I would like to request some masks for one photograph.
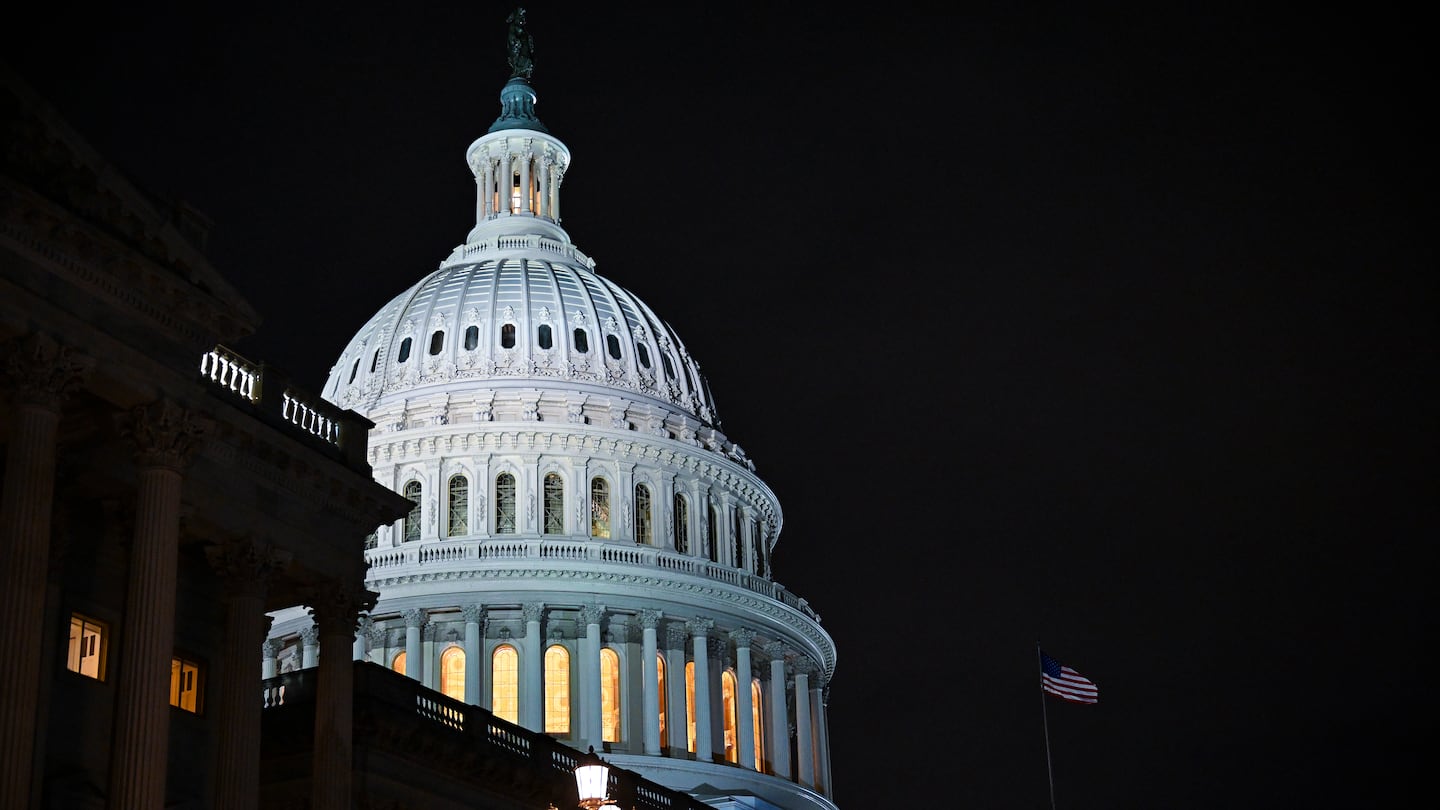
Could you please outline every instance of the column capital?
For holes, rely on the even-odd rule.
[[[532,602],[521,605],[522,615],[526,623],[533,622],[539,622],[543,620],[545,607],[544,602]]]
[[[438,626],[436,623],[427,621],[421,628],[422,632],[422,640],[429,642],[435,642]]]
[[[712,658],[721,661],[728,660],[729,643],[723,637],[715,636],[706,639],[709,646],[709,652]]]
[[[735,643],[738,648],[749,648],[756,636],[756,632],[746,628],[739,628],[730,632],[730,637]]]
[[[678,622],[667,625],[667,638],[668,646],[673,649],[677,649],[682,647],[688,639],[689,635],[686,623]]]
[[[485,616],[485,609],[482,604],[476,603],[463,606],[461,612],[466,623],[481,623]]]
[[[263,598],[271,577],[288,563],[291,554],[249,537],[244,537],[214,542],[204,550],[212,568],[223,582],[227,595],[240,597],[249,596]]]
[[[319,636],[319,627],[315,623],[300,630],[300,635],[302,642],[305,646],[314,646],[318,644]]]
[[[588,605],[580,607],[579,611],[580,623],[585,625],[596,624],[600,624],[606,612],[604,605]]]
[[[374,622],[372,619],[370,624],[366,630],[369,644],[372,650],[377,648],[384,649],[388,640],[388,629],[383,622]]]
[[[323,635],[338,634],[353,635],[357,625],[359,614],[373,606],[379,595],[362,587],[348,588],[336,583],[311,590],[307,596],[308,610]]]
[[[47,334],[37,332],[6,342],[0,349],[0,375],[7,379],[17,402],[57,411],[71,392],[82,385],[93,370],[95,360],[63,345]]]
[[[652,609],[641,609],[638,614],[642,628],[647,629],[657,629],[663,617],[663,611]]]
[[[273,658],[277,656],[280,648],[279,643],[275,640],[267,637],[262,643],[262,658]]]
[[[706,637],[714,626],[714,620],[706,617],[697,617],[693,619],[687,620],[686,625],[689,631],[693,636],[700,637]]]
[[[769,655],[773,659],[783,661],[789,652],[788,647],[781,641],[773,641],[763,645],[761,648],[765,654]]]
[[[120,432],[131,440],[135,446],[135,461],[142,467],[157,467],[180,471],[187,466],[201,439],[209,427],[209,420],[167,398],[133,408],[127,418],[122,421]]]
[[[426,610],[419,608],[415,608],[405,611],[402,615],[404,621],[407,628],[421,628],[426,622],[428,615]]]

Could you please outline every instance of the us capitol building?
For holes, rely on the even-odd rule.
[[[719,807],[832,809],[826,693],[836,662],[835,645],[806,601],[777,583],[769,562],[783,525],[781,506],[744,452],[722,432],[709,386],[676,331],[635,295],[601,274],[561,225],[561,192],[572,154],[536,116],[529,37],[512,16],[509,79],[501,91],[501,115],[464,153],[476,184],[476,225],[436,268],[384,305],[345,345],[321,393],[326,400],[372,421],[367,454],[375,479],[414,504],[405,518],[378,528],[366,541],[367,587],[379,594],[345,655],[399,672],[427,687],[583,751],[592,748],[612,765]],[[277,611],[262,653],[265,677],[314,667],[321,653],[316,626],[304,606]]]

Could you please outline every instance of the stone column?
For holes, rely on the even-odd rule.
[[[495,161],[486,156],[485,161],[482,197],[483,215],[481,221],[496,212],[495,205],[495,183],[497,174]]]
[[[482,625],[484,618],[484,607],[478,603],[463,607],[462,612],[465,623],[465,632],[464,647],[466,663],[465,676],[465,702],[472,705],[482,705],[481,695],[482,649]]]
[[[790,754],[789,723],[787,713],[786,671],[785,660],[786,649],[781,642],[773,642],[765,648],[766,653],[771,656],[769,697],[772,723],[769,736],[770,740],[769,748],[772,773],[784,779],[790,779]]]
[[[730,635],[736,646],[736,692],[738,763],[742,768],[756,770],[755,733],[753,710],[751,656],[751,645],[756,635],[754,631],[742,628],[731,632]]]
[[[353,642],[352,659],[357,662],[369,660],[369,643],[370,633],[373,623],[371,618],[363,615],[359,620]]]
[[[673,755],[688,751],[688,720],[685,695],[685,644],[688,638],[686,626],[682,623],[672,623],[667,628],[666,666],[667,712],[666,727],[669,747]]]
[[[539,165],[538,188],[537,197],[540,207],[536,215],[548,216],[550,212],[549,200],[550,196],[551,158],[547,157],[536,160]]]
[[[439,672],[438,659],[435,652],[435,644],[438,627],[434,622],[427,621],[421,628],[422,640],[422,654],[424,662],[421,681],[425,687],[439,691]]]
[[[699,617],[686,623],[693,639],[694,705],[695,713],[696,761],[713,762],[713,745],[711,723],[711,696],[709,672],[708,634],[714,626],[713,619]]]
[[[333,653],[320,656],[317,680],[311,798],[311,810],[352,810],[353,747],[353,663],[345,656],[333,652],[347,647],[357,624],[358,613],[371,605],[378,594],[335,583],[312,595],[309,601],[311,614],[319,630],[321,648],[328,647]]]
[[[413,680],[422,681],[424,670],[424,664],[421,646],[421,627],[425,622],[427,614],[425,610],[417,608],[405,611],[403,617],[406,626],[405,665],[405,675]]]
[[[522,604],[522,611],[526,624],[526,635],[522,642],[519,705],[520,724],[530,730],[544,733],[544,684],[542,622],[544,602]]]
[[[814,787],[815,781],[812,720],[811,715],[809,677],[813,670],[813,663],[805,656],[797,656],[794,662],[795,676],[794,697],[796,710],[797,782],[808,787]]]
[[[833,786],[831,779],[828,739],[828,718],[827,709],[829,688],[827,680],[818,685],[813,691],[815,698],[813,724],[816,730],[817,780],[817,787],[824,795],[833,796]]]
[[[122,429],[136,443],[137,504],[124,623],[120,637],[126,641],[117,676],[108,806],[112,808],[160,808],[165,798],[169,721],[168,686],[170,665],[173,655],[180,513],[184,470],[203,430],[196,416],[170,401],[164,400],[136,408]]]
[[[271,622],[264,610],[267,581],[285,558],[268,548],[247,539],[210,547],[207,552],[211,564],[223,582],[226,619],[221,654],[207,710],[214,717],[217,740],[214,772],[215,786],[215,809],[220,810],[256,810],[259,804],[260,746],[263,704],[257,697],[252,658],[255,641],[264,639]]]
[[[312,669],[318,667],[319,647],[319,627],[312,625],[301,630],[300,635],[302,642],[302,652],[301,669]]]
[[[262,644],[262,679],[268,680],[275,677],[278,673],[278,663],[277,658],[280,647],[278,643],[272,639],[267,638]]]
[[[387,669],[389,665],[387,658],[387,645],[389,634],[388,629],[384,622],[373,622],[368,630],[369,638],[369,660]]]
[[[663,614],[657,610],[641,610],[639,615],[642,627],[642,671],[643,727],[642,736],[644,753],[648,755],[659,755],[661,750],[660,725],[657,629]]]
[[[533,213],[533,202],[532,183],[533,165],[534,157],[527,144],[526,150],[520,155],[520,190],[521,194],[520,211],[526,213]]]
[[[581,661],[580,671],[582,703],[582,734],[587,744],[603,751],[603,726],[600,654],[602,644],[600,630],[604,606],[582,606],[579,612],[579,623],[585,627],[585,636],[581,645]]]
[[[42,633],[45,627],[45,599],[49,561],[56,460],[56,439],[64,398],[82,383],[94,361],[77,356],[45,335],[34,334],[8,344],[3,351],[3,378],[13,392],[14,413],[7,450],[0,507],[0,547],[6,556],[0,571],[0,621],[0,716],[0,807],[26,807],[30,805],[37,717],[36,710],[40,697]]]

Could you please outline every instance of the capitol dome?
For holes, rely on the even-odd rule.
[[[826,697],[837,654],[813,607],[775,579],[770,562],[783,525],[780,503],[744,452],[722,433],[709,387],[676,331],[637,296],[601,274],[560,225],[560,195],[572,155],[535,116],[535,90],[512,54],[514,73],[501,91],[501,116],[464,154],[476,185],[475,226],[435,269],[380,308],[344,347],[322,391],[326,400],[370,419],[369,459],[375,479],[412,500],[411,514],[366,538],[367,587],[379,595],[356,636],[354,656],[398,671],[455,700],[582,750],[591,746],[611,763],[720,807],[762,799],[780,810],[832,810]],[[265,658],[268,673],[314,665],[314,632],[303,607],[276,613]]]

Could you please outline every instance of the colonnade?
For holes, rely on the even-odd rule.
[[[520,144],[504,144],[493,154],[487,150],[476,157],[482,165],[475,171],[477,187],[477,221],[482,222],[499,213],[536,215],[559,222],[559,188],[565,169],[552,149],[542,148],[537,151],[533,138],[527,138]]]

